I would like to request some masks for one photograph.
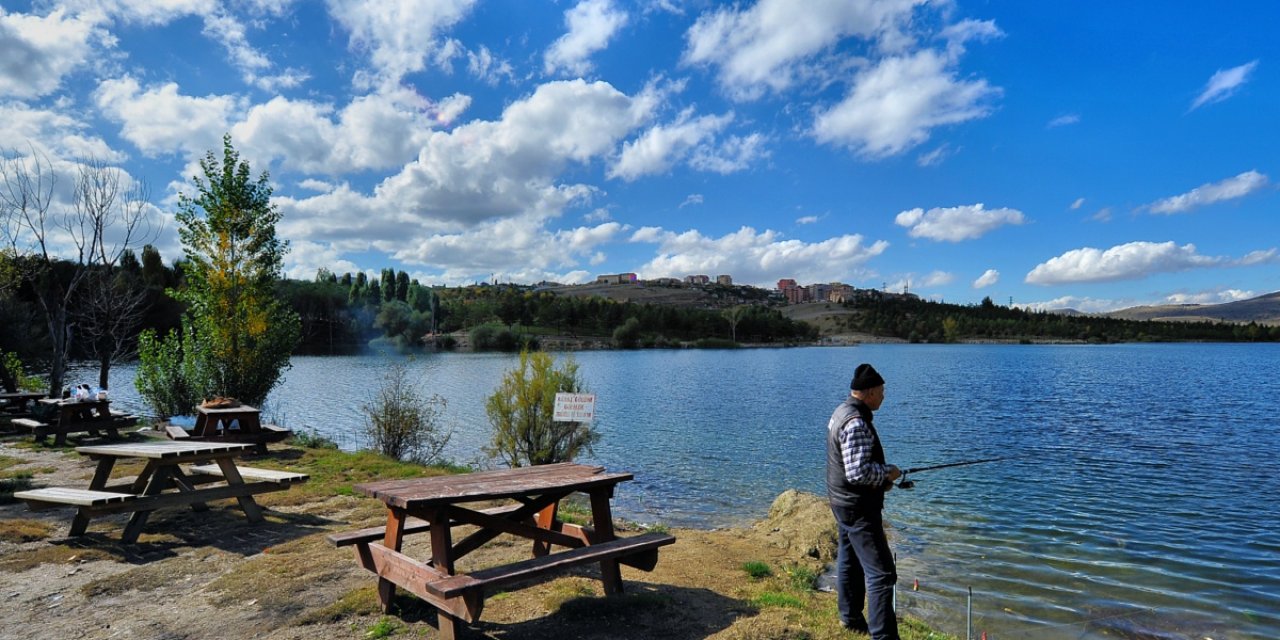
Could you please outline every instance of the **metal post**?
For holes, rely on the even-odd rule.
[[[967,617],[966,640],[972,640],[972,628],[973,630],[972,619],[973,594],[971,585],[968,587],[967,610]]]

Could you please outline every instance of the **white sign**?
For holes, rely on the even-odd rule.
[[[564,422],[589,422],[593,419],[595,400],[595,394],[556,393],[553,421]]]

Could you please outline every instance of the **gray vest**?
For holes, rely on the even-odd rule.
[[[885,465],[885,456],[872,421],[872,411],[862,402],[851,397],[836,408],[828,424],[827,451],[827,467],[826,482],[829,501],[831,505],[854,509],[863,513],[876,514],[883,508],[885,490],[883,488],[848,483],[839,435],[842,427],[854,418],[860,416],[872,434],[872,461]]]

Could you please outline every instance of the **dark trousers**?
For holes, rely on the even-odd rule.
[[[893,606],[893,589],[897,579],[895,563],[888,544],[880,512],[865,515],[854,509],[832,506],[838,526],[837,538],[836,587],[840,617],[846,627],[868,630],[873,640],[899,640],[896,616]],[[862,607],[865,596],[867,615],[863,618]]]

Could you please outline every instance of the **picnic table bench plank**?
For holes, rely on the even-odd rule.
[[[250,478],[256,480],[288,484],[309,480],[309,475],[300,473],[260,468],[237,466],[236,470],[242,478]],[[191,473],[219,476],[225,475],[222,468],[217,465],[206,465],[194,466],[188,469]]]
[[[545,574],[557,570],[632,554],[646,553],[675,542],[674,536],[656,532],[651,532],[625,538],[620,538],[567,551],[464,574],[444,577],[427,583],[426,588],[446,598],[455,597],[467,591],[498,587]]]
[[[135,494],[80,489],[67,487],[46,487],[44,488],[28,490],[14,493],[13,498],[28,502],[34,510],[38,508],[51,508],[70,505],[75,506],[98,506],[107,504],[124,502],[136,499]]]
[[[348,546],[364,542],[369,542],[384,538],[386,529],[385,525],[366,528],[348,532],[331,534],[327,536],[327,540],[336,547]],[[411,516],[405,519],[404,525],[404,535],[429,531],[430,523],[423,519]],[[479,510],[490,515],[501,515],[513,512],[520,508],[521,504],[513,504]],[[450,527],[459,524],[456,520],[450,522]]]

